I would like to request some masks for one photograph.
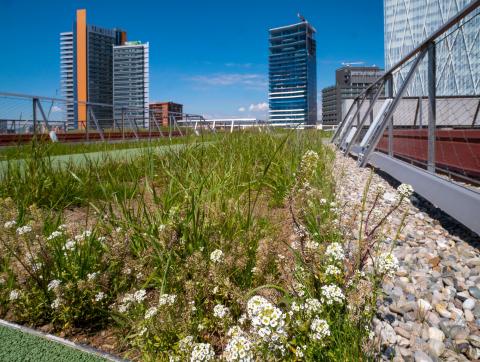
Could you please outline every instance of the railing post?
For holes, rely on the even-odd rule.
[[[121,120],[121,128],[122,136],[122,140],[125,140],[125,136],[124,121],[125,109],[126,108],[122,107]]]
[[[34,136],[36,139],[37,133],[37,106],[38,98],[33,98],[33,111],[32,115],[33,121],[33,130]]]
[[[435,173],[435,142],[436,134],[435,136],[436,126],[436,55],[435,43],[433,41],[428,44],[428,116],[428,155],[427,170],[430,172]]]
[[[388,130],[388,153],[390,157],[393,157],[393,146],[394,134],[393,129],[394,123],[393,114],[390,120],[389,119]],[[391,73],[387,79],[387,97],[389,98],[393,98],[393,76]]]

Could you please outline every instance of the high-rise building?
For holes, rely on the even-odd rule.
[[[140,41],[132,41],[113,47],[113,96],[114,116],[116,120],[120,120],[125,112],[131,122],[135,122],[137,126],[147,128],[149,123],[149,43],[142,44]]]
[[[300,123],[315,124],[317,120],[317,97],[316,74],[316,41],[314,37],[316,31],[311,24],[304,20],[299,23],[269,30],[269,122],[276,123]]]
[[[76,13],[76,19],[73,25],[73,31],[60,33],[61,82],[62,94],[67,98],[67,125],[69,129],[85,128],[88,112],[85,102],[108,104],[111,105],[113,101],[113,46],[123,44],[126,40],[126,33],[117,29],[109,29],[87,24],[86,9],[79,9]],[[91,106],[95,116],[101,126],[110,126],[113,122],[113,110],[111,106]]]
[[[182,119],[183,105],[172,102],[154,102],[150,104],[150,110],[158,123],[161,125],[166,127],[170,125],[172,119],[178,120]]]
[[[370,67],[366,66],[345,66],[336,70],[336,78],[335,85],[322,89],[322,123],[330,125],[339,124],[343,118],[344,101],[348,99],[353,99],[357,96],[384,74],[383,70],[375,66]]]
[[[385,65],[386,69],[390,68],[417,46],[438,28],[468,4],[472,0],[384,0],[384,33]],[[459,30],[436,42],[437,95],[478,95],[480,91],[480,15],[480,9],[477,9],[465,19]],[[425,58],[407,90],[406,95],[413,96],[427,95],[427,63]],[[408,69],[406,69],[394,77],[394,88],[398,88]]]

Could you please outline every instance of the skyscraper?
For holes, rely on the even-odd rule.
[[[385,65],[386,69],[390,68],[417,46],[433,32],[468,4],[472,0],[384,0],[384,33]],[[480,13],[479,8],[463,21],[463,25],[458,30],[441,40],[437,39],[436,43],[437,85],[437,95],[478,95],[480,91],[480,16],[475,16]],[[425,59],[420,65],[419,70],[407,91],[407,95],[416,96],[427,94],[427,67]],[[408,69],[396,75],[394,82],[397,89]]]
[[[317,120],[317,97],[316,74],[316,41],[314,37],[316,30],[307,21],[303,20],[299,23],[271,29],[269,31],[269,121],[273,123],[300,123],[315,124]]]
[[[73,31],[60,33],[61,81],[62,93],[67,100],[67,125],[69,129],[85,128],[87,119],[87,108],[84,102],[112,104],[113,100],[113,46],[123,44],[126,40],[126,33],[117,29],[109,29],[87,24],[85,8],[76,11],[76,19],[73,25]],[[110,126],[113,122],[113,107],[91,106],[96,118],[102,126]]]
[[[330,125],[338,124],[343,120],[345,103],[345,99],[353,99],[384,74],[383,70],[376,66],[352,66],[348,65],[340,68],[336,70],[336,78],[335,85],[322,89],[322,123]]]
[[[148,127],[149,119],[149,43],[143,44],[137,40],[113,47],[113,95],[114,115],[116,120],[122,119],[122,112],[127,112],[128,118],[136,123],[138,127]]]

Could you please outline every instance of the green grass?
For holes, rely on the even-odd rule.
[[[100,161],[88,159],[79,164],[73,159],[63,167],[57,167],[51,146],[39,145],[24,155],[24,167],[12,160],[0,184],[0,226],[12,220],[31,226],[33,231],[20,235],[12,227],[0,235],[0,275],[6,287],[0,291],[0,315],[8,312],[20,322],[39,326],[50,322],[58,330],[84,329],[94,333],[108,327],[117,329],[119,343],[133,356],[141,355],[143,360],[164,360],[173,353],[182,360],[189,359],[180,348],[180,339],[190,335],[197,342],[211,343],[218,353],[225,347],[227,332],[245,311],[247,299],[256,294],[265,296],[286,312],[294,302],[303,303],[307,297],[321,299],[322,286],[334,283],[350,293],[343,275],[331,276],[324,274],[329,261],[324,254],[326,246],[343,240],[335,221],[339,215],[332,204],[335,200],[335,181],[332,176],[333,152],[323,144],[323,133],[315,130],[262,132],[250,131],[230,133],[220,133],[204,138],[189,139],[180,147],[153,148],[148,145],[127,160],[107,156]],[[302,325],[289,324],[289,360],[295,360],[291,352],[306,344],[308,360],[363,360],[367,358],[362,347],[367,334],[365,328],[371,315],[360,312],[353,323],[345,304],[324,308],[320,316],[330,324],[331,334],[326,344],[314,342],[309,335],[310,315]],[[319,246],[312,252],[292,247],[292,237],[300,243],[303,233]],[[67,231],[57,229],[71,209],[82,215]],[[217,303],[229,307],[229,317],[220,321],[212,312]],[[175,303],[170,306],[157,303],[163,294],[176,295]],[[279,358],[278,353],[260,349],[261,359]],[[145,289],[145,300],[132,302],[130,296]],[[146,310],[157,306],[159,310],[152,319],[145,319]],[[222,250],[222,262],[211,261],[211,252]],[[88,225],[93,234],[83,238],[78,236]],[[19,291],[19,296],[12,302],[11,291]],[[48,287],[52,280],[58,281],[59,287]]]
[[[73,349],[61,344],[11,328],[0,326],[0,361],[5,362],[63,362],[67,361],[78,362],[95,362],[106,361],[105,359],[77,350]]]

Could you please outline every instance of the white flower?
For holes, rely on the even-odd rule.
[[[50,281],[47,287],[48,291],[55,290],[60,286],[61,282],[60,280],[55,279],[51,281]]]
[[[385,275],[389,277],[393,277],[399,266],[398,259],[391,253],[386,252],[380,255],[377,260],[377,265],[378,271],[381,275]]]
[[[330,335],[330,331],[328,323],[324,320],[317,317],[312,321],[310,328],[312,334],[310,335],[313,340],[319,341],[323,340],[326,337]]]
[[[18,299],[20,296],[20,291],[18,290],[12,290],[9,295],[9,299],[10,301],[14,301]]]
[[[247,303],[247,311],[253,327],[253,332],[257,334],[266,341],[275,341],[279,339],[279,337],[285,335],[284,328],[286,315],[278,308],[261,296],[253,296]]]
[[[323,297],[321,301],[327,304],[327,305],[331,305],[335,303],[343,303],[345,297],[342,291],[338,286],[334,284],[329,284],[331,285],[326,285],[321,287],[321,293]]]
[[[328,201],[324,198],[322,198],[319,200],[321,205],[325,205],[327,202]]]
[[[309,250],[317,250],[319,247],[319,243],[317,241],[309,239],[307,239],[307,241],[305,243],[305,248]]]
[[[328,265],[325,272],[326,275],[333,276],[341,274],[341,270],[337,267],[333,265]]]
[[[217,304],[214,308],[213,315],[218,318],[223,318],[229,313],[229,309],[223,305],[221,304]]]
[[[139,334],[139,336],[143,336],[147,331],[148,330],[147,327],[143,327],[139,332],[138,336]]]
[[[53,231],[47,238],[47,240],[52,240],[63,235],[64,234],[60,231]]]
[[[408,184],[401,184],[397,189],[397,191],[402,198],[410,198],[414,191],[412,186]]]
[[[28,233],[32,231],[32,227],[28,225],[24,225],[24,226],[17,228],[16,232],[18,235],[22,235]]]
[[[0,277],[0,285],[5,284],[6,281],[5,280],[3,277]]]
[[[165,305],[170,306],[174,304],[176,299],[176,295],[172,294],[164,294],[160,296],[159,301],[159,305],[161,306]]]
[[[12,228],[17,224],[15,220],[11,220],[13,221],[9,221],[5,222],[4,227],[6,229],[10,229]]]
[[[149,319],[156,315],[158,311],[157,307],[152,307],[148,309],[145,314],[145,319]]]
[[[51,308],[54,309],[58,309],[61,305],[62,301],[58,296],[51,304]]]
[[[224,354],[224,358],[229,362],[233,361],[250,362],[254,360],[253,347],[252,342],[242,335],[234,335],[227,344],[225,348]]]
[[[72,240],[68,239],[63,248],[63,250],[67,250],[70,251],[74,249],[76,245],[76,242]]]
[[[219,263],[222,261],[223,257],[223,251],[219,249],[215,249],[210,255],[210,260],[215,263]]]
[[[306,350],[306,346],[298,346],[295,351],[295,354],[298,359],[300,359],[304,357],[304,351]]]
[[[193,342],[193,336],[189,335],[185,337],[178,342],[179,348],[181,352],[185,353],[191,349]]]
[[[106,240],[106,237],[104,236],[100,236],[99,238],[98,236],[98,241],[103,242],[107,241]]]
[[[98,302],[104,299],[105,297],[105,293],[101,291],[99,292],[95,295],[95,301]]]
[[[90,281],[95,280],[99,273],[98,272],[94,272],[92,273],[87,274],[87,280]]]
[[[121,227],[117,227],[115,230],[115,232],[119,233],[123,230],[122,229]]]
[[[80,242],[88,238],[92,235],[92,232],[89,230],[85,230],[84,232],[74,237],[75,241]]]
[[[146,291],[143,289],[136,291],[133,296],[133,297],[135,301],[140,303],[141,302],[146,298]]]
[[[343,261],[345,257],[344,251],[342,246],[341,244],[337,242],[332,242],[334,243],[329,244],[326,250],[325,255],[329,257],[334,261]]]
[[[307,314],[312,315],[318,314],[322,312],[322,307],[321,303],[318,299],[312,298],[307,298],[303,306],[303,308],[306,312]]]
[[[66,231],[67,226],[64,224],[62,224],[58,226],[57,230],[62,231]]]
[[[210,361],[214,359],[215,355],[214,351],[211,345],[207,343],[196,343],[193,348],[193,349],[191,353],[190,362]]]

